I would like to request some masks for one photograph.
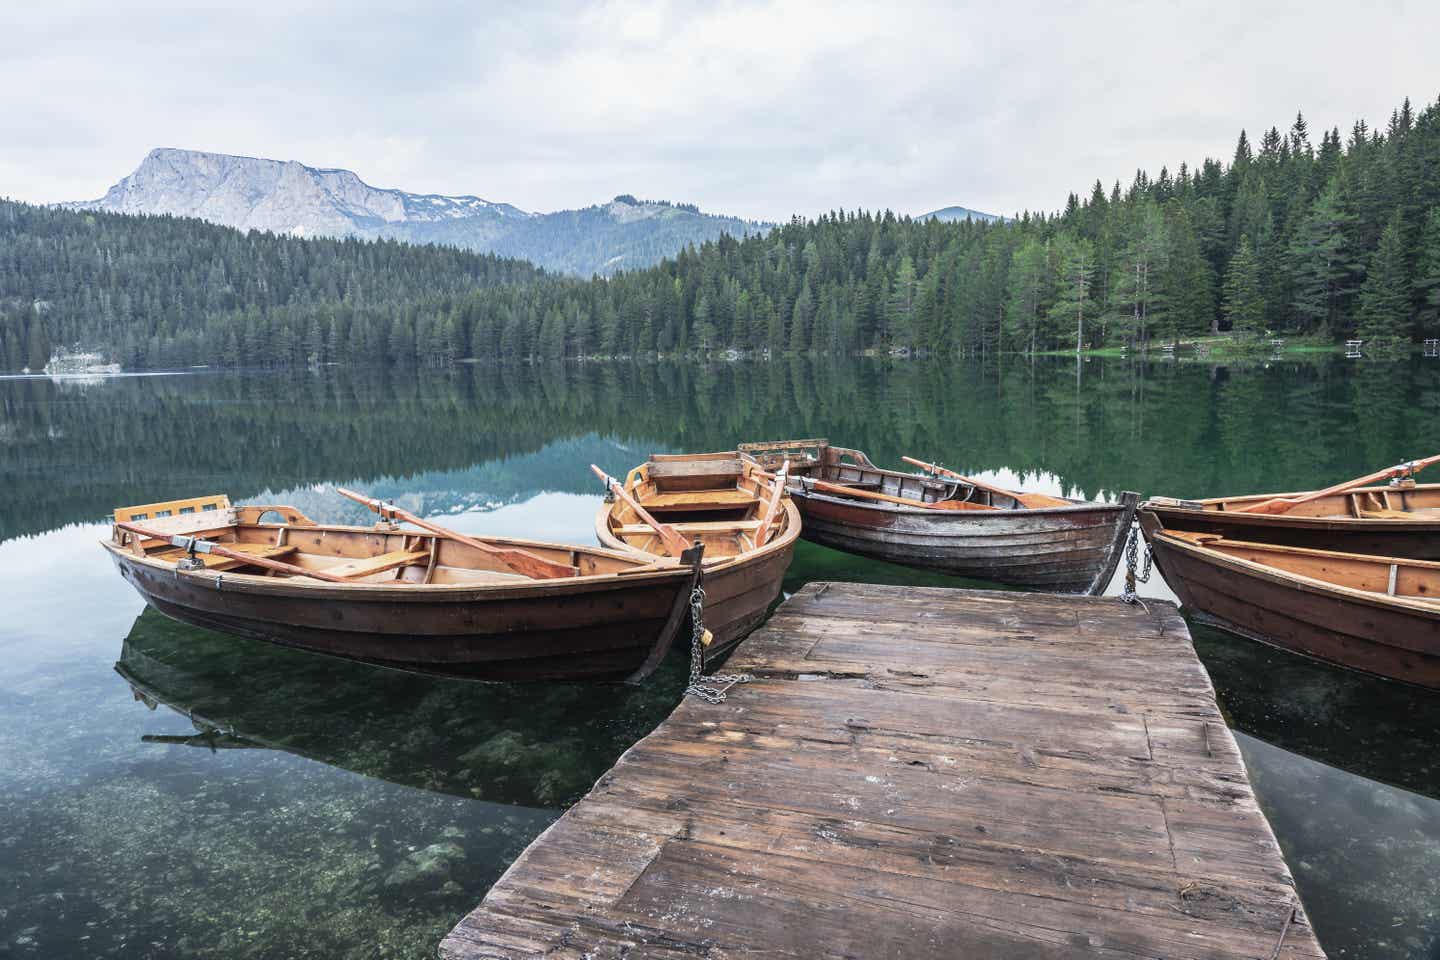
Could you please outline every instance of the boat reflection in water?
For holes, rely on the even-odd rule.
[[[523,807],[562,808],[584,794],[627,746],[648,732],[673,708],[685,686],[686,662],[680,654],[670,656],[644,686],[553,684],[485,684],[423,676],[218,634],[170,620],[147,607],[135,620],[115,668],[148,707],[166,706],[192,719],[196,733],[144,735],[146,742],[195,746],[212,750],[250,748],[279,750],[396,784]]]
[[[1191,624],[1195,642],[1244,757],[1258,796],[1295,874],[1298,889],[1327,953],[1333,957],[1401,958],[1440,957],[1440,917],[1434,910],[1440,891],[1434,864],[1440,856],[1440,694],[1331,666],[1198,624]]]

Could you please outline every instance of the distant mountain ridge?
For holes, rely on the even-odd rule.
[[[59,204],[70,209],[95,209],[121,213],[195,217],[226,226],[300,236],[391,238],[416,243],[438,243],[526,259],[549,270],[582,275],[645,267],[684,248],[728,233],[737,237],[769,228],[770,224],[702,213],[692,205],[639,200],[627,195],[584,209],[541,214],[471,195],[450,196],[372,187],[350,170],[311,167],[301,163],[171,148],[158,148],[149,152],[137,169],[110,188],[102,199]]]
[[[916,219],[920,220],[935,219],[948,222],[961,221],[968,219],[988,222],[1001,221],[1005,220],[1001,216],[983,212],[957,205],[943,208],[924,214]]]

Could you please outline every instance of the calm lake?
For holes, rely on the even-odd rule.
[[[1326,358],[1224,366],[1057,360],[1005,367],[854,360],[693,365],[465,366],[451,371],[329,370],[316,373],[197,373],[84,381],[0,379],[0,574],[6,586],[0,641],[0,957],[425,958],[521,850],[678,701],[687,664],[677,653],[647,686],[489,685],[423,678],[212,634],[149,613],[96,544],[114,506],[223,491],[242,502],[293,504],[319,521],[371,523],[371,514],[332,493],[331,484],[350,485],[470,532],[589,542],[600,493],[590,462],[619,475],[652,452],[723,450],[740,441],[825,436],[893,467],[905,453],[1036,489],[1107,498],[1124,489],[1186,497],[1317,487],[1440,449],[1440,360],[1352,361]],[[1347,673],[1197,626],[1196,641],[1322,942],[1332,958],[1440,958],[1440,696]],[[862,560],[801,543],[786,590],[815,579],[977,585]],[[1169,596],[1157,576],[1145,593]]]

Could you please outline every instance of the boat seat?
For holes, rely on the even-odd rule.
[[[654,494],[642,500],[642,506],[651,511],[681,510],[686,511],[725,510],[741,509],[759,503],[759,498],[747,491],[736,488],[716,490],[684,491]]]
[[[686,459],[677,461],[655,461],[647,464],[647,475],[652,479],[698,478],[702,477],[722,480],[725,478],[738,477],[743,474],[743,462],[737,458],[705,460]]]
[[[1415,519],[1414,513],[1399,510],[1387,509],[1363,509],[1359,511],[1361,519]]]
[[[220,543],[226,549],[247,554],[264,559],[280,559],[296,552],[297,547],[290,545],[277,546],[264,543]],[[248,565],[243,561],[217,554],[205,554],[197,553],[197,559],[201,560],[207,570],[223,572]],[[168,550],[151,554],[153,558],[167,560],[179,560],[187,552],[179,548],[173,548]]]
[[[683,522],[671,524],[675,529],[683,534],[717,534],[751,532],[757,531],[760,525],[760,520],[747,520],[745,521],[705,521]],[[614,532],[620,537],[654,535],[654,530],[646,524],[627,524],[615,528]]]
[[[325,568],[323,572],[331,575],[352,579],[363,577],[424,561],[429,557],[429,551],[395,551],[372,557],[350,560]]]

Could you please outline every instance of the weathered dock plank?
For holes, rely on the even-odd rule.
[[[1184,625],[1173,605],[1152,602],[1147,610],[1106,599],[844,584],[810,584],[795,595],[733,657],[730,666],[756,677],[719,706],[688,699],[657,730],[629,750],[586,797],[537,840],[441,945],[449,958],[916,957],[1273,960],[1323,957]]]

